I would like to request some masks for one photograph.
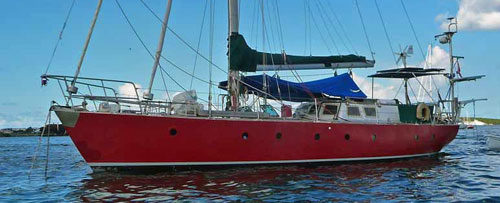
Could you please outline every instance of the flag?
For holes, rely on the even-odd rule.
[[[463,77],[461,73],[461,68],[459,63],[457,60],[457,72],[456,70],[457,76],[458,74],[461,79]]]

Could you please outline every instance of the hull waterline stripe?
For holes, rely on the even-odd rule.
[[[256,164],[276,164],[299,163],[327,162],[353,161],[362,161],[375,160],[392,159],[407,158],[427,156],[433,155],[439,152],[433,152],[431,153],[409,155],[390,156],[374,157],[350,158],[324,159],[298,160],[291,160],[269,161],[239,161],[217,162],[99,162],[89,163],[87,164],[93,167],[106,166],[186,166],[209,165],[233,165]]]

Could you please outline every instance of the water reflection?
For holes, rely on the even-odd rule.
[[[205,201],[289,201],[287,202],[325,200],[351,202],[356,201],[413,201],[417,200],[437,202],[466,201],[500,202],[500,151],[488,150],[484,135],[500,135],[500,126],[477,127],[477,131],[461,131],[457,137],[439,156],[395,161],[346,163],[329,165],[299,166],[245,167],[203,171],[167,172],[156,174],[142,175],[93,172],[83,160],[68,137],[55,137],[51,139],[47,180],[44,171],[47,157],[44,150],[38,151],[38,159],[31,165],[39,139],[35,137],[15,138],[0,138],[0,194],[0,202],[33,201],[60,202],[120,200],[166,201],[170,200]],[[26,177],[31,170],[31,178]]]
[[[134,200],[169,200],[173,199],[196,200],[273,200],[286,201],[330,199],[335,200],[367,200],[365,196],[375,195],[385,199],[395,199],[401,196],[399,189],[392,191],[385,190],[386,186],[396,184],[398,188],[404,188],[404,193],[418,199],[426,199],[419,196],[419,184],[425,184],[426,180],[431,180],[447,172],[444,166],[450,162],[442,155],[437,157],[428,157],[415,159],[383,162],[304,166],[265,166],[246,168],[233,168],[221,170],[202,171],[166,172],[150,175],[138,175],[101,172],[92,174],[92,178],[84,181],[81,198],[82,201],[101,200],[111,201]]]

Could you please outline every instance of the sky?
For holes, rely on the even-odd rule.
[[[500,56],[500,0],[423,0],[417,1],[403,0],[417,37],[413,33],[400,0],[377,0],[393,50],[398,51],[408,45],[414,45],[414,55],[408,59],[410,65],[423,66],[430,46],[433,54],[428,57],[432,67],[448,68],[448,46],[439,44],[433,37],[443,32],[446,26],[445,18],[456,15],[459,25],[459,32],[454,38],[454,55],[466,57],[460,62],[463,76],[486,75],[484,79],[474,82],[460,84],[457,88],[457,93],[461,100],[476,98],[489,98],[486,102],[477,103],[476,114],[481,117],[500,118]],[[263,35],[260,1],[242,0],[240,6],[240,31],[252,48],[262,51],[281,52],[282,46],[288,55],[330,55],[359,53],[371,59],[370,46],[376,61],[375,69],[354,69],[354,79],[368,96],[371,92],[371,80],[365,78],[376,71],[396,67],[386,35],[374,0],[358,0],[359,6],[370,43],[368,45],[358,11],[354,0],[264,0],[264,20],[267,32],[266,41],[262,40]],[[45,88],[40,86],[40,75],[44,74],[51,55],[71,4],[73,0],[3,0],[0,5],[0,128],[42,126],[52,100],[65,103],[57,82],[51,80]],[[142,88],[148,85],[153,60],[144,49],[125,19],[115,1],[105,0],[103,5],[79,76],[125,80],[132,81]],[[74,75],[95,8],[98,0],[76,0],[54,57],[47,74],[62,75]],[[204,17],[205,0],[178,1],[174,0],[168,25],[192,47],[197,47],[203,20],[199,52],[208,59],[210,53],[210,20],[208,8]],[[139,1],[121,0],[120,3],[128,18],[147,47],[153,52],[157,46],[161,24]],[[213,22],[213,63],[227,70],[227,0],[215,0]],[[165,40],[163,55],[189,73],[194,69],[195,53],[168,31]],[[207,96],[208,85],[195,79],[163,61],[162,64],[175,81],[185,88],[197,89],[200,98]],[[378,98],[402,98],[401,94],[395,95],[400,85],[400,80],[375,80],[374,96]],[[332,75],[332,70],[301,71],[303,80],[313,80]],[[209,67],[207,62],[199,58],[194,73],[198,77],[208,81]],[[166,0],[144,0],[158,16],[164,16]],[[166,82],[170,94],[183,89],[167,77]],[[226,74],[214,68],[212,80],[218,82],[226,79]],[[447,91],[445,81],[441,78],[433,82],[438,86],[442,95]],[[156,77],[154,88],[161,90],[164,86],[160,77]],[[124,95],[130,92],[130,87],[120,86],[117,90]],[[155,93],[156,98],[166,98],[165,93]],[[279,72],[286,79],[290,72]],[[472,115],[471,105],[464,110]],[[417,90],[419,85],[415,81],[411,84]],[[223,93],[215,88],[214,93]]]

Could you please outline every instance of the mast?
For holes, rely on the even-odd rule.
[[[228,87],[231,104],[231,110],[236,111],[238,110],[239,106],[239,71],[235,70],[231,70],[228,66]],[[228,22],[229,26],[228,39],[233,35],[238,35],[239,31],[239,11],[238,0],[228,0]],[[230,64],[230,56],[231,52],[229,51],[228,64]],[[228,46],[230,50],[231,45],[230,41]]]
[[[451,17],[447,19],[449,21],[448,30],[448,31],[440,35],[436,35],[435,38],[439,38],[439,42],[442,44],[448,44],[449,46],[450,69],[449,78],[450,83],[451,105],[451,111],[452,122],[456,124],[458,108],[458,100],[455,96],[455,85],[454,62],[453,49],[452,38],[455,33],[457,33],[458,28],[457,21],[454,17]]]
[[[161,32],[157,50],[155,56],[155,61],[152,69],[152,73],[150,79],[150,81],[147,92],[144,93],[143,98],[147,100],[152,100],[154,95],[151,92],[157,68],[159,63],[159,59],[160,59],[163,47],[165,35],[169,18],[172,2],[172,0],[168,0],[166,10],[162,23],[162,30]]]
[[[73,79],[71,82],[71,85],[67,87],[67,90],[70,96],[78,92],[78,88],[75,85],[77,79],[79,75],[83,61],[85,57],[92,34],[98,17],[103,0],[99,0],[97,6],[91,25],[86,39],[82,54],[79,61],[78,66]]]
[[[450,76],[451,78],[455,78],[454,71],[454,59],[453,54],[452,37],[454,33],[452,32],[446,32],[449,43],[449,47],[450,67]],[[450,80],[451,97],[451,101],[452,109],[451,107],[452,113],[452,121],[455,122],[456,120],[456,115],[457,111],[456,107],[455,90],[455,85],[453,80]]]

